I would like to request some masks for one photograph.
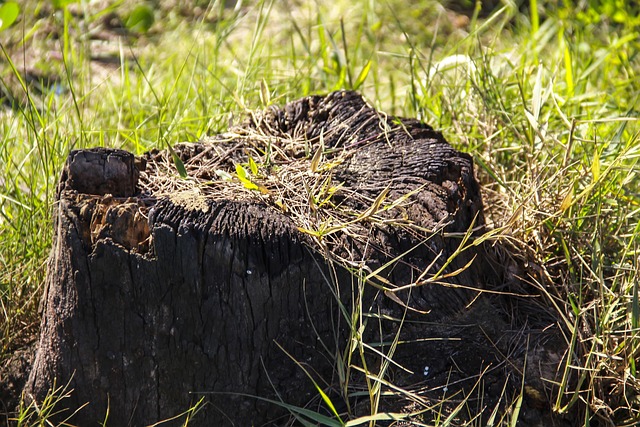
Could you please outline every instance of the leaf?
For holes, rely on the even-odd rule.
[[[524,112],[526,117],[530,124],[533,130],[534,129],[538,129],[538,122],[535,116],[527,110],[525,108]]]
[[[430,313],[432,311],[430,310],[424,311],[414,308],[410,306],[406,303],[401,300],[396,294],[395,292],[389,291],[384,291],[385,296],[386,296],[398,304],[405,309],[421,314],[425,315]]]
[[[243,166],[238,163],[235,167],[237,175],[241,182],[242,181],[247,181],[248,179],[248,175],[246,169],[245,170]]]
[[[303,233],[308,234],[312,236],[317,237],[319,238],[323,236],[323,233],[310,229],[302,227],[297,227],[297,230]]]
[[[150,6],[145,4],[141,4],[136,7],[131,13],[126,21],[125,25],[129,30],[140,33],[145,33],[149,31],[155,20],[153,10]]]
[[[249,167],[251,171],[252,175],[257,176],[258,174],[258,167],[254,160],[250,157],[249,156],[248,161]]]
[[[236,173],[239,179],[245,188],[252,190],[256,190],[260,191],[264,193],[261,187],[260,187],[254,183],[249,179],[248,174],[245,168],[237,162],[236,167]]]
[[[319,146],[312,159],[310,167],[311,172],[315,173],[318,169],[319,164],[321,160],[325,145],[324,140],[324,134],[323,130],[321,130],[319,138]]]
[[[371,59],[370,61],[369,59],[357,77],[353,85],[353,90],[356,90],[363,84],[367,77],[369,73],[372,63]]]
[[[260,83],[260,98],[262,103],[265,107],[270,105],[271,101],[270,96],[270,92],[269,87],[265,79],[263,78]]]
[[[593,175],[593,182],[598,181],[598,180],[600,176],[600,158],[597,147],[595,148],[594,149],[594,156],[593,161],[591,166],[591,170]]]
[[[379,421],[392,420],[396,421],[406,419],[413,415],[417,415],[418,414],[389,413],[376,413],[378,414],[360,417],[349,421],[345,424],[345,427],[352,427],[361,425],[366,423],[370,424],[371,421]]]
[[[357,217],[358,220],[362,220],[370,217],[376,214],[379,210],[382,203],[386,197],[390,190],[390,186],[387,186],[377,197],[372,205],[364,212]]]
[[[636,330],[640,327],[640,308],[638,292],[638,279],[636,279],[633,285],[632,308],[632,313],[631,320],[632,328]]]
[[[224,181],[231,181],[232,179],[232,175],[227,172],[223,170],[218,169],[214,171],[216,175],[217,175]]]
[[[304,416],[317,424],[309,424],[315,426],[342,427],[345,425],[341,421],[332,419],[332,418],[305,408],[287,404],[281,401],[278,401],[258,396],[241,393],[223,392],[227,394],[246,397],[258,400],[279,406],[290,411],[297,419],[297,420],[305,423],[305,425],[309,425],[307,420],[298,417]],[[207,394],[224,394],[221,393],[211,392]]]
[[[315,172],[314,173],[318,170],[318,166],[322,158],[323,146],[324,145],[320,144],[311,161],[311,165],[310,166],[311,172]]]
[[[337,419],[337,422],[331,420],[331,425],[338,425],[343,426],[345,425],[337,411],[332,401],[321,388],[314,379],[307,369],[297,360],[290,354],[277,342],[275,342],[278,347],[302,370],[313,384],[324,402],[333,414]]]
[[[571,294],[569,294],[568,297],[569,302],[572,308],[572,310],[574,314],[576,317],[579,316],[581,310],[580,309],[576,300],[575,295]]]
[[[3,4],[0,8],[0,31],[10,27],[16,20],[19,14],[20,9],[17,3],[11,2]]]
[[[563,212],[567,210],[572,204],[573,200],[573,190],[571,187],[565,196],[561,204],[560,209]]]
[[[181,178],[187,178],[188,175],[185,168],[184,164],[176,152],[173,148],[168,142],[167,146],[171,154],[174,163],[178,171]]]
[[[558,36],[561,40],[562,44],[564,47],[564,55],[565,75],[565,79],[567,90],[568,96],[573,96],[574,92],[574,85],[572,63],[572,58],[571,53],[564,38],[564,31],[559,31]]]
[[[520,412],[522,406],[523,400],[523,395],[521,394],[516,401],[515,406],[512,413],[511,420],[509,424],[510,427],[516,427],[518,423],[517,422],[519,418]]]
[[[542,105],[542,66],[540,65],[537,72],[536,79],[534,84],[532,102],[532,114],[535,119],[536,123],[538,122]]]
[[[517,220],[523,216],[524,210],[524,206],[520,205],[511,216],[504,225],[503,227],[505,228],[509,228],[513,226],[515,224]]]

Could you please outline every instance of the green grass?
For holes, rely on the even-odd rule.
[[[22,1],[19,21],[1,33],[0,85],[4,94],[0,128],[0,363],[33,338],[38,324],[37,305],[41,293],[51,241],[52,208],[59,171],[70,149],[94,146],[122,147],[137,153],[220,132],[241,120],[245,111],[342,88],[358,88],[378,108],[388,113],[420,118],[442,131],[449,142],[474,156],[491,226],[507,226],[508,242],[518,256],[527,257],[532,276],[569,332],[574,352],[564,368],[565,376],[578,375],[579,385],[563,381],[553,409],[560,412],[578,408],[585,425],[597,419],[623,424],[640,418],[637,364],[639,355],[640,205],[640,126],[638,120],[640,88],[640,26],[638,11],[617,1],[585,2],[531,1],[536,13],[506,5],[481,18],[473,14],[467,23],[430,1],[371,0],[306,3],[295,6],[265,1],[225,8],[222,2],[191,0],[192,7],[174,7],[161,0],[150,32],[118,38],[106,31],[107,41],[92,40],[89,34],[98,34],[118,16],[124,23],[134,4],[124,1],[80,2],[55,11],[48,1]],[[123,67],[111,66],[107,60],[121,62]]]

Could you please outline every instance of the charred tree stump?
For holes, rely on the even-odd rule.
[[[259,425],[282,422],[285,410],[265,399],[304,407],[318,395],[307,374],[339,396],[337,362],[348,348],[351,318],[357,305],[381,317],[365,333],[369,339],[383,341],[393,337],[398,323],[380,319],[404,318],[442,325],[435,329],[413,326],[412,337],[431,333],[462,334],[444,320],[469,316],[469,306],[496,277],[479,248],[459,251],[466,238],[476,234],[483,224],[482,203],[470,156],[451,149],[441,135],[418,121],[388,117],[374,110],[354,92],[337,92],[324,97],[310,97],[254,115],[246,124],[201,142],[174,147],[189,174],[187,179],[178,178],[170,152],[155,151],[138,158],[124,151],[101,149],[75,151],[70,154],[58,187],[54,227],[55,234],[43,303],[41,335],[35,361],[24,393],[39,402],[58,387],[73,391],[61,403],[70,409],[59,416],[81,425],[92,425],[107,419],[107,425],[146,425],[177,416],[204,399],[190,425]],[[452,373],[443,354],[440,374]]]

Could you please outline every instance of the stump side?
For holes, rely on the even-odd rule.
[[[55,250],[50,265],[38,353],[25,391],[41,402],[53,383],[79,390],[63,401],[71,408],[81,408],[72,421],[84,426],[104,418],[110,404],[108,425],[141,425],[179,415],[202,398],[211,405],[204,416],[195,419],[190,425],[209,425],[226,416],[245,426],[257,419],[269,420],[282,414],[283,410],[255,399],[230,396],[234,393],[277,399],[276,392],[290,403],[303,405],[313,397],[311,384],[289,356],[314,367],[321,378],[332,378],[334,367],[329,362],[343,339],[344,323],[326,269],[299,240],[287,218],[271,215],[263,206],[230,202],[211,205],[208,212],[191,211],[162,200],[149,211],[151,250],[141,255],[117,242],[117,234],[87,242],[78,231],[91,226],[82,216],[89,208],[103,205],[93,197],[74,195],[71,201],[63,195],[56,210],[56,246],[65,250]],[[346,295],[341,299],[347,304],[350,297]]]

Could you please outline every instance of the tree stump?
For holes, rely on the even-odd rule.
[[[122,150],[99,149],[71,151],[59,184],[55,209],[54,238],[43,302],[40,342],[25,393],[39,403],[54,389],[72,391],[61,403],[69,409],[57,417],[83,426],[106,421],[108,425],[146,425],[174,417],[176,426],[191,416],[190,425],[256,425],[285,423],[287,411],[276,402],[302,407],[320,399],[310,376],[336,400],[340,397],[341,361],[351,349],[353,326],[362,324],[363,338],[382,343],[402,329],[394,319],[418,320],[422,326],[407,327],[413,338],[438,330],[451,336],[462,333],[446,320],[465,318],[487,284],[498,280],[479,246],[461,250],[483,227],[482,203],[470,156],[453,150],[439,133],[414,120],[389,117],[373,109],[357,93],[341,91],[324,97],[313,96],[251,116],[246,123],[198,143],[175,145],[174,153],[184,165],[188,178],[179,178],[171,151],[153,151],[138,158]],[[452,372],[443,353],[440,374]],[[195,404],[199,410],[185,415]]]

